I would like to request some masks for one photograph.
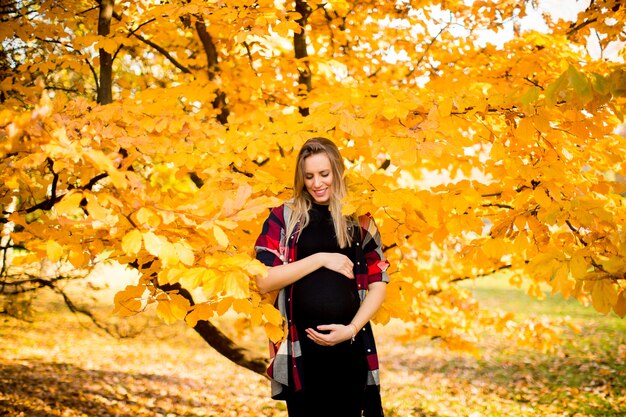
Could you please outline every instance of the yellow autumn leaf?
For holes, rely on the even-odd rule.
[[[115,306],[113,313],[121,317],[129,317],[139,313],[142,311],[142,301],[135,299],[125,299],[124,294],[121,292],[116,294],[114,302]]]
[[[503,256],[506,254],[506,247],[505,243],[502,239],[498,238],[491,239],[487,239],[483,242],[482,247],[484,253],[489,257],[493,259],[499,260]]]
[[[210,303],[203,303],[194,305],[189,313],[185,316],[185,320],[188,325],[193,328],[197,325],[198,321],[204,320],[207,321],[212,317],[214,311]]]
[[[613,307],[613,311],[621,318],[623,319],[626,315],[626,290],[622,290],[619,294],[615,303]]]
[[[156,311],[157,316],[166,324],[171,324],[175,323],[178,319],[177,318],[172,311],[170,299],[164,299],[162,300],[158,300]]]
[[[588,271],[589,265],[586,261],[584,255],[576,254],[572,256],[569,262],[569,266],[570,272],[575,279],[584,279]]]
[[[613,306],[616,302],[618,297],[616,285],[612,281],[606,280],[598,280],[593,283],[593,287],[591,292],[592,304],[596,310],[604,314],[608,314]]]
[[[262,304],[261,306],[263,313],[263,315],[269,323],[273,324],[277,326],[282,325],[283,317],[277,308],[269,304]]]
[[[249,278],[243,272],[239,271],[228,271],[223,278],[223,289],[225,293],[235,298],[247,298],[249,295]]]
[[[225,297],[221,299],[218,302],[213,304],[216,313],[221,316],[225,314],[230,308],[232,306],[233,298],[231,297]]]
[[[191,268],[180,274],[176,281],[169,281],[172,282],[176,282],[180,281],[184,288],[196,288],[202,285],[205,272],[205,268]]]
[[[347,14],[350,10],[352,6],[348,1],[344,0],[329,0],[327,3],[329,8],[334,11],[339,15],[342,16]]]
[[[10,189],[18,189],[20,185],[20,183],[17,177],[13,176],[10,177],[5,179],[5,186],[9,188]]]
[[[258,307],[252,310],[250,314],[250,318],[251,326],[255,327],[260,325],[262,321],[263,316],[262,309]]]
[[[170,309],[173,315],[178,319],[183,320],[187,314],[191,306],[190,302],[186,298],[179,294],[173,293],[169,293],[170,301]]]
[[[143,236],[139,230],[133,229],[125,235],[122,239],[121,247],[124,253],[128,255],[133,256],[138,254],[142,247]]]
[[[261,156],[265,148],[263,144],[258,141],[252,141],[247,145],[246,150],[246,152],[248,156],[251,160],[255,160],[261,153]]]
[[[390,311],[383,304],[375,314],[372,319],[373,322],[379,324],[386,324],[390,321],[391,317]]]
[[[622,275],[626,269],[626,261],[623,257],[617,256],[611,256],[607,260],[602,262],[603,268],[608,272],[615,275]]]
[[[453,102],[451,98],[449,97],[443,97],[440,101],[438,107],[438,112],[441,117],[445,117],[450,116],[453,106]]]
[[[209,269],[204,269],[202,272],[202,276],[201,280],[202,284],[202,289],[205,296],[210,299],[217,296],[218,292],[222,291],[223,285],[222,279],[223,275],[220,271],[219,275],[215,270]]]
[[[174,242],[174,246],[177,256],[181,263],[186,264],[184,265],[190,266],[194,264],[195,257],[194,256],[193,249],[185,242]]]
[[[175,265],[179,262],[179,258],[175,246],[171,243],[162,238],[162,241],[159,254],[159,257],[165,266],[171,266]]]
[[[345,216],[351,215],[357,211],[359,199],[347,197],[344,201],[342,206],[342,210],[341,214]]]
[[[249,274],[253,277],[264,277],[267,275],[268,269],[266,265],[255,259],[251,258],[249,262],[244,265],[244,268],[248,274]]]
[[[82,248],[78,247],[70,249],[69,256],[69,260],[72,265],[76,268],[80,268],[85,267],[89,258],[85,253]]]
[[[229,241],[228,237],[225,233],[222,228],[217,225],[213,225],[213,233],[216,240],[220,248],[223,249],[227,247],[229,243]]]
[[[396,103],[392,103],[384,105],[383,104],[381,111],[381,115],[388,120],[390,120],[397,116],[396,115],[398,110],[397,106],[393,105]]]
[[[156,123],[154,129],[156,132],[160,133],[168,127],[169,123],[169,119],[167,118],[160,118]]]
[[[276,206],[280,204],[279,200],[274,197],[262,196],[264,197],[255,198],[247,201],[244,207],[236,213],[233,217],[234,220],[240,221],[244,221],[251,220],[255,218],[261,213],[265,211],[270,207]],[[235,229],[231,225],[230,229]]]
[[[59,202],[55,204],[54,209],[59,215],[63,215],[67,216],[71,215],[75,215],[77,211],[80,211],[80,203],[83,198],[82,192],[70,192],[62,198]]]
[[[533,141],[536,130],[532,122],[528,117],[521,119],[515,132],[515,136],[521,144],[525,144],[529,142]]]
[[[161,223],[161,219],[154,211],[150,209],[145,207],[141,207],[136,214],[136,218],[139,223],[149,228],[158,228]]]
[[[154,233],[150,231],[142,233],[144,244],[145,249],[151,254],[155,256],[159,256],[161,252],[161,249],[163,245],[161,238]]]
[[[565,263],[561,263],[553,275],[552,279],[550,283],[552,287],[552,294],[561,293],[565,299],[569,298],[574,288],[575,283],[574,280],[570,279],[568,265]]]
[[[94,164],[96,168],[106,171],[113,184],[118,188],[124,190],[128,188],[128,182],[124,174],[117,169],[114,165],[112,161],[102,152],[94,149],[90,149],[85,152],[85,156]]]
[[[270,323],[266,323],[264,326],[265,332],[269,339],[274,343],[276,343],[284,339],[285,333],[282,326],[277,326]]]
[[[232,304],[234,311],[247,315],[250,315],[252,311],[252,305],[249,299],[235,299]]]
[[[286,21],[282,21],[275,25],[272,28],[276,33],[282,37],[286,37],[291,36],[290,32],[300,33],[301,29],[300,25],[294,21],[288,20]]]
[[[128,285],[124,290],[117,292],[114,298],[114,307],[113,314],[123,317],[131,316],[141,312],[143,307],[141,299],[146,289],[146,287],[142,285]]]
[[[86,209],[92,219],[104,221],[109,214],[108,210],[101,206],[98,201],[95,195],[90,195],[87,199],[87,205]]]
[[[543,187],[538,187],[538,188],[534,190],[533,194],[537,203],[541,205],[542,207],[546,208],[550,207],[550,206],[552,202],[551,198],[549,197],[546,191],[548,191]]]
[[[396,165],[400,167],[410,167],[415,165],[418,160],[418,149],[415,143],[412,143],[401,137],[391,137],[388,142],[387,149],[391,161]]]
[[[63,255],[63,248],[60,244],[53,240],[48,240],[46,246],[46,250],[47,256],[52,262],[56,262],[60,260],[62,255]]]
[[[338,124],[339,129],[355,137],[367,136],[367,135],[371,134],[371,129],[363,119],[356,118],[348,111],[343,111],[340,113],[339,126]]]
[[[107,52],[111,54],[115,53],[121,42],[117,40],[110,38],[99,36],[99,39],[95,47],[103,49]]]

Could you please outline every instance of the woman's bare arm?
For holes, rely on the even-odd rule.
[[[354,278],[352,261],[344,255],[337,253],[333,253],[319,252],[291,263],[270,267],[266,277],[256,279],[257,287],[262,294],[283,288],[318,269],[324,267],[342,274],[348,278],[352,279]]]

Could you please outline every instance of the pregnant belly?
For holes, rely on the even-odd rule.
[[[346,324],[351,321],[359,307],[359,301],[354,280],[349,279],[342,275],[327,269],[323,268],[302,278],[294,284],[293,305],[294,318],[300,327],[312,327],[321,324]]]

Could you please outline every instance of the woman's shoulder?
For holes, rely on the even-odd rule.
[[[366,233],[373,235],[377,233],[378,229],[376,223],[372,214],[367,212],[356,216],[356,222],[361,229]]]
[[[366,225],[373,221],[373,217],[370,212],[366,212],[358,215],[356,215],[352,218],[362,226]]]
[[[360,214],[356,216],[359,220],[364,219],[369,219],[373,218],[373,217],[370,212],[366,212],[361,214]]]
[[[285,204],[286,203],[282,203],[282,204],[275,206],[271,207],[270,210],[273,213],[279,212],[284,210]]]
[[[270,209],[270,217],[273,217],[281,223],[285,223],[289,216],[291,211],[291,209],[288,200],[279,205],[275,206]]]

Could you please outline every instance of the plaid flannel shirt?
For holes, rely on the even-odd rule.
[[[267,372],[272,382],[272,399],[284,399],[284,390],[290,383],[289,374],[291,368],[292,375],[293,390],[298,391],[302,389],[301,368],[302,354],[295,324],[292,319],[292,307],[291,303],[293,286],[289,285],[278,292],[275,304],[287,322],[288,332],[286,340],[276,344],[270,342],[270,356],[271,362]],[[350,227],[359,227],[361,239],[356,241],[356,261],[354,266],[355,278],[361,303],[365,297],[370,283],[377,282],[389,282],[389,277],[386,271],[389,265],[383,254],[380,235],[372,217],[368,214],[359,217]],[[298,224],[290,237],[286,235],[286,228],[292,210],[285,204],[272,209],[269,216],[263,224],[262,231],[255,244],[256,258],[267,266],[275,266],[292,262],[298,259],[296,245],[300,229]],[[362,338],[368,365],[367,394],[365,416],[382,416],[380,393],[379,365],[374,336],[369,322],[362,329]]]

